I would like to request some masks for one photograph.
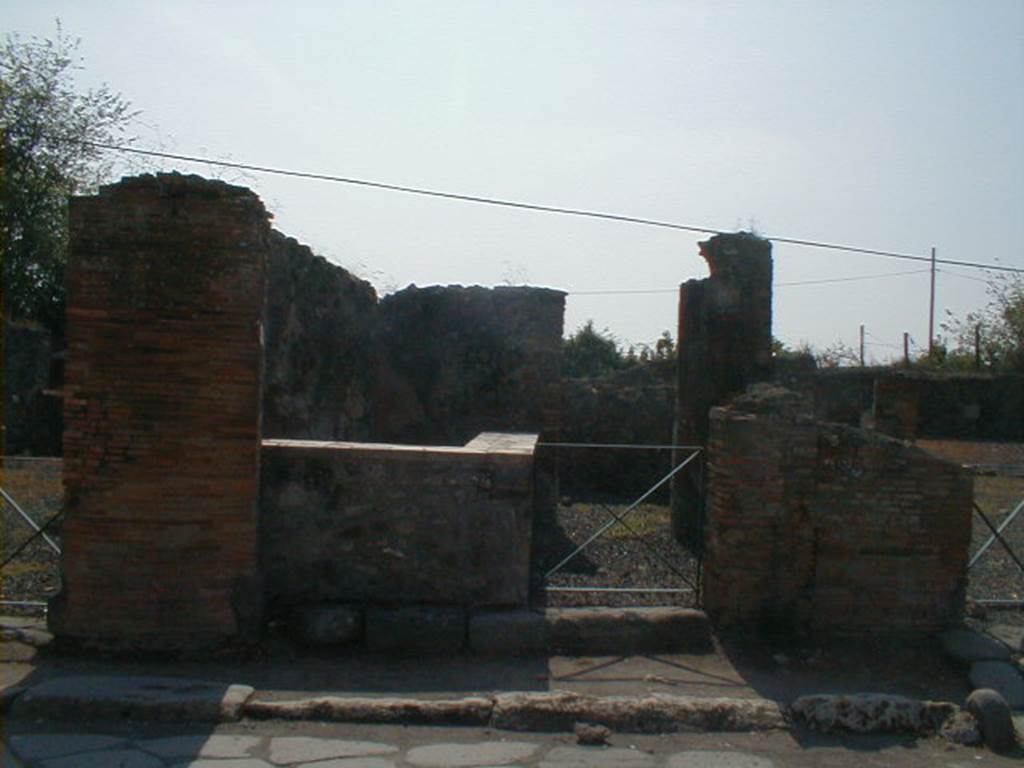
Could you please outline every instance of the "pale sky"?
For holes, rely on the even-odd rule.
[[[106,82],[142,111],[137,147],[563,207],[589,209],[728,230],[753,228],[762,233],[925,255],[935,246],[940,257],[1024,266],[1024,0],[744,2],[467,1],[463,2],[155,2],[0,0],[0,30],[52,37],[57,16],[68,34],[82,38],[83,86]],[[275,215],[275,226],[389,292],[407,285],[523,283],[575,291],[667,289],[667,293],[569,295],[566,332],[591,318],[625,342],[650,342],[675,325],[677,284],[708,273],[695,245],[700,235],[417,197],[383,191],[167,162],[161,168],[214,175],[251,186]],[[856,343],[861,322],[868,328],[869,356],[879,361],[897,353],[905,330],[922,346],[927,340],[928,276],[917,263],[775,244],[777,284],[883,274],[889,277],[827,284],[777,286],[774,334],[788,343]],[[984,273],[948,266],[939,274],[937,308],[963,313],[984,304]]]

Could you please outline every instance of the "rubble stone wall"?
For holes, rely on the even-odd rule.
[[[813,395],[816,418],[857,426],[866,426],[902,439],[928,438],[937,439],[989,440],[1016,442],[1024,440],[1024,419],[1019,418],[1024,409],[1024,376],[1017,374],[945,373],[885,368],[844,368],[814,372],[789,383],[795,388]]]
[[[565,293],[548,289],[504,286],[488,288],[455,286],[410,287],[382,299],[380,307],[380,324],[375,335],[380,361],[375,439],[391,442],[461,445],[481,431],[539,432],[548,439],[557,436],[561,417],[562,316],[565,310]]]
[[[564,412],[561,437],[565,442],[640,445],[671,445],[675,396],[675,361],[658,362],[598,378],[568,379],[564,382]],[[582,499],[594,496],[635,499],[671,470],[672,451],[652,450],[565,448],[557,451],[561,495]]]
[[[533,503],[533,458],[536,435],[484,433],[461,448],[400,445],[267,440],[263,445],[261,530],[262,556],[271,608],[284,613],[292,605],[328,602],[391,604],[433,603],[466,606],[521,606],[527,604]]]
[[[914,447],[880,434],[848,426],[814,421],[808,403],[786,389],[759,389],[711,412],[708,521],[703,603],[718,627],[766,628],[793,634],[925,633],[957,622],[962,614],[966,584],[966,566],[971,531],[972,475],[958,466],[935,458]]]
[[[265,361],[263,407],[263,433],[266,437],[336,441],[375,440],[373,424],[376,360],[373,333],[377,323],[378,303],[373,287],[294,240],[274,231],[270,240],[267,301],[265,312]]]
[[[258,198],[248,190],[192,176],[162,174],[132,178],[70,202],[71,250],[67,275],[68,354],[64,407],[64,448],[65,520],[63,524],[62,592],[51,606],[50,621],[58,636],[98,643],[182,647],[208,645],[246,633],[258,608],[259,590],[247,587],[257,575],[257,515],[260,430],[261,328],[269,231],[268,217]]]
[[[267,357],[264,402],[264,433],[268,438],[382,442],[460,446],[483,430],[540,432],[548,439],[557,438],[561,417],[561,350],[565,293],[532,287],[411,286],[379,301],[372,287],[293,240],[275,233],[271,240],[270,277],[266,315]]]

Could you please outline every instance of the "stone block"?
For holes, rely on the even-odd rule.
[[[580,608],[550,608],[545,611],[548,645],[551,651],[575,655],[604,654],[624,655],[646,653],[703,653],[712,650],[710,626],[705,612],[692,609],[668,607],[630,608],[610,608],[584,607]]]
[[[475,653],[498,656],[519,656],[543,654],[546,650],[547,637],[545,615],[534,611],[523,610],[519,611],[494,611],[475,614],[469,618],[468,631],[469,649]]]
[[[368,608],[366,615],[366,644],[369,651],[380,653],[412,653],[428,655],[446,654],[462,651],[465,645],[467,627],[465,610],[457,607],[431,606],[411,606],[396,608]]]
[[[990,689],[981,688],[972,692],[966,700],[965,709],[975,717],[986,744],[995,751],[1007,751],[1017,743],[1018,737],[1008,704],[998,692]]]
[[[969,675],[970,682],[975,689],[991,689],[999,693],[1012,709],[1024,708],[1024,679],[1014,665],[1004,661],[980,661],[972,663]]]
[[[965,628],[957,628],[945,631],[941,635],[941,641],[944,652],[950,657],[957,661],[967,664],[980,661],[1007,661],[1010,657],[1010,651],[1008,647],[998,640],[971,629]]]
[[[304,644],[315,646],[335,646],[355,643],[362,639],[363,631],[363,615],[361,611],[347,605],[331,604],[309,604],[293,609],[289,624],[289,629],[295,639]]]

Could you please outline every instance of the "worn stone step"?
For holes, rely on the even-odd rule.
[[[712,651],[711,628],[706,614],[699,610],[675,607],[612,608],[608,607],[576,607],[572,608],[549,608],[542,612],[520,611],[485,612],[470,617],[468,634],[470,651],[491,655],[525,655],[549,652],[571,655],[628,655],[648,653],[703,653]]]

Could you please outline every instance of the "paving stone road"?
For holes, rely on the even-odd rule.
[[[115,733],[25,732],[9,735],[0,764],[5,768],[511,768],[781,768],[788,766],[933,766],[942,767],[1019,765],[1016,759],[999,757],[986,751],[944,747],[934,743],[910,747],[881,743],[877,751],[803,745],[781,734],[728,736],[736,745],[721,742],[722,734],[691,734],[685,737],[622,737],[622,742],[602,747],[579,746],[567,735],[523,734],[417,728],[364,729],[368,739],[302,735],[274,735],[274,724],[265,723],[257,728],[264,733],[202,733],[166,735],[127,735]],[[438,736],[456,738],[438,741]]]

